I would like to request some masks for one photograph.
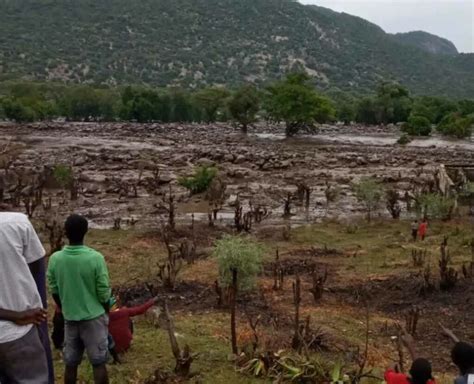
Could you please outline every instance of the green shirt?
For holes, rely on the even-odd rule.
[[[78,321],[95,319],[105,313],[103,304],[107,303],[110,298],[111,292],[107,267],[103,256],[98,252],[86,246],[66,246],[60,251],[53,254],[49,261],[47,274],[50,292],[59,295],[61,301],[63,314],[65,319],[71,321]]]

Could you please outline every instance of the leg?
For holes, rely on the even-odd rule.
[[[108,378],[106,364],[108,360],[108,315],[101,315],[99,318],[82,322],[80,330],[80,336],[86,349],[89,360],[93,367],[95,384],[108,384]]]
[[[66,364],[65,368],[64,379],[64,383],[67,384],[75,384],[77,381],[77,374],[78,366],[67,366]]]
[[[96,384],[107,384],[109,383],[108,374],[106,366],[106,364],[101,364],[103,365],[99,365],[93,366],[93,370],[94,382]]]
[[[51,349],[48,331],[48,325],[46,321],[45,320],[38,328],[38,329],[41,341],[45,350],[47,360],[49,376],[49,384],[54,384],[54,369]]]
[[[26,335],[19,339],[9,342],[0,344],[0,353],[1,359],[0,363],[2,374],[2,383],[41,384],[48,384],[49,380],[48,368],[46,356],[44,348],[41,342],[37,328],[33,327]]]
[[[84,346],[79,333],[79,329],[81,322],[69,322],[65,321],[64,346],[63,354],[65,366],[64,381],[65,384],[75,384],[77,380],[77,370],[82,360],[84,350]]]

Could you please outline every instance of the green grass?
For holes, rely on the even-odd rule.
[[[347,230],[346,225],[330,222],[293,229],[290,242],[264,241],[267,249],[266,260],[273,259],[275,248],[279,248],[283,254],[288,251],[295,251],[313,246],[335,248],[342,252],[342,256],[323,259],[338,269],[338,274],[349,281],[363,280],[373,276],[384,276],[412,271],[411,251],[412,247],[426,247],[431,254],[432,264],[436,266],[439,253],[439,245],[446,234],[450,236],[449,245],[454,264],[458,269],[464,262],[472,260],[468,243],[473,235],[471,224],[466,222],[431,222],[426,242],[413,244],[410,240],[410,223],[401,221],[382,221],[369,224],[360,221],[355,232]],[[217,384],[266,382],[237,373],[234,364],[230,359],[229,314],[204,307],[200,313],[174,310],[171,306],[180,345],[188,343],[194,353],[198,353],[191,369],[196,373],[195,382]],[[131,231],[93,230],[88,237],[88,244],[105,254],[113,286],[153,280],[157,271],[157,262],[167,255],[156,234]],[[111,383],[141,383],[158,368],[172,371],[174,366],[167,333],[163,330],[155,328],[149,318],[142,317],[136,321],[135,334],[132,348],[124,357],[124,365],[110,366]],[[302,315],[311,315],[312,324],[325,327],[349,344],[362,346],[365,338],[364,310],[339,303],[323,301],[323,305],[313,305],[311,296],[304,290]],[[373,313],[371,319],[370,350],[373,365],[382,369],[387,362],[387,350],[377,333],[384,323],[392,320],[382,313]],[[185,265],[181,275],[182,279],[212,284],[217,276],[217,265],[215,259],[207,259],[190,266]],[[277,298],[274,304],[290,316],[293,312],[290,280],[286,282],[285,292]],[[80,383],[92,383],[92,371],[88,363],[84,362],[80,368]],[[56,378],[61,382],[63,367],[59,353],[55,352]],[[450,382],[451,378],[447,375],[440,383]],[[246,324],[246,319],[240,314],[241,325]],[[352,257],[357,250],[357,257]]]

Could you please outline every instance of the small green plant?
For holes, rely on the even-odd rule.
[[[53,172],[53,176],[56,181],[62,188],[66,189],[70,187],[73,182],[74,178],[73,171],[71,167],[63,164],[59,164],[54,167]]]
[[[178,180],[179,184],[184,187],[188,189],[192,194],[198,194],[207,191],[211,183],[216,176],[218,172],[216,168],[212,167],[203,166],[196,169],[193,175],[189,177],[183,177]]]
[[[401,136],[397,141],[398,144],[401,145],[406,145],[410,143],[412,141],[410,137],[405,133],[401,135]]]
[[[435,193],[429,193],[421,196],[417,199],[417,207],[420,214],[432,219],[451,220],[456,204],[455,199],[449,197],[445,197],[439,194]]]
[[[238,287],[239,291],[248,291],[255,287],[257,275],[262,271],[262,263],[263,249],[260,244],[248,238],[239,236],[230,236],[228,235],[217,241],[214,250],[214,255],[217,259],[219,267],[220,285],[225,288],[229,288],[232,283],[232,271],[236,269],[238,277]]]
[[[354,190],[357,200],[363,204],[366,210],[367,214],[367,220],[370,222],[372,218],[372,214],[379,206],[381,200],[383,196],[383,190],[381,186],[378,181],[372,178],[363,178],[360,182],[354,185]]]

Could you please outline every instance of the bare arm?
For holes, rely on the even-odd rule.
[[[43,322],[47,320],[47,312],[42,308],[33,309],[24,311],[15,311],[0,309],[0,320],[13,322],[18,325],[23,325],[34,324],[38,325]]]
[[[441,324],[440,325],[440,326],[444,334],[450,338],[454,343],[456,343],[460,342],[460,339],[449,329],[445,327]]]

